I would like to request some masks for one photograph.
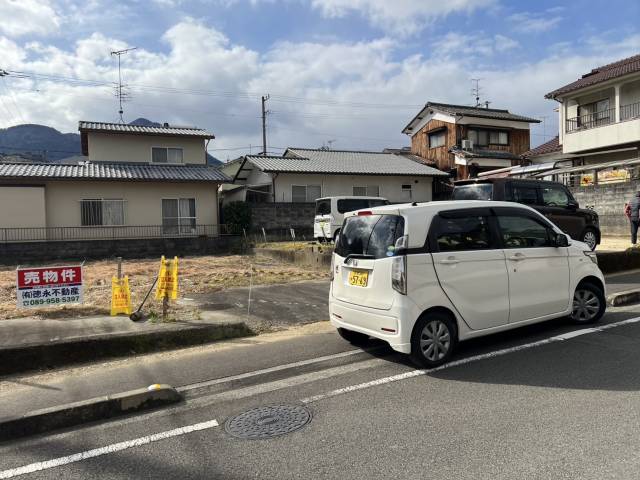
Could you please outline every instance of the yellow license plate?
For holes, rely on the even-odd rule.
[[[348,280],[350,285],[362,287],[366,287],[368,283],[368,271],[353,270],[349,272]]]

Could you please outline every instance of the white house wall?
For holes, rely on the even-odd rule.
[[[277,202],[292,202],[292,185],[321,185],[322,196],[330,196],[353,195],[353,186],[379,185],[379,194],[393,203],[407,202],[407,198],[403,195],[401,185],[406,184],[412,184],[412,201],[424,202],[432,200],[432,177],[396,176],[379,176],[365,175],[353,176],[349,175],[279,174],[275,181]]]
[[[166,198],[196,198],[196,223],[211,225],[218,223],[217,184],[185,183],[123,182],[58,182],[47,182],[45,191],[46,207],[46,222],[48,227],[81,226],[81,213],[80,201],[84,199],[125,199],[125,225],[135,226],[162,225],[162,214],[161,199]]]
[[[183,148],[183,164],[206,164],[204,142],[202,138],[136,135],[88,132],[88,152],[90,161],[127,162],[151,162],[152,147]]]
[[[15,185],[17,186],[0,186],[0,216],[0,228],[15,228],[20,227],[27,228],[46,227],[45,208],[45,188],[41,186],[36,187]]]

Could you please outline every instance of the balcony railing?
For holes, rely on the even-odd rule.
[[[566,120],[566,132],[590,129],[615,123],[615,108],[614,108],[576,117],[570,118]],[[640,118],[640,102],[620,106],[620,121],[628,120],[636,118]]]
[[[115,240],[169,238],[202,237],[218,237],[216,236],[238,234],[237,229],[227,225],[207,225],[183,226],[179,228],[174,225],[147,225],[143,226],[93,226],[71,227],[45,227],[23,228],[0,228],[0,243],[23,242],[39,242],[85,240]]]
[[[615,123],[615,108],[605,110],[567,119],[566,131],[570,132],[574,131],[594,128]]]
[[[627,120],[640,117],[640,102],[626,105],[620,107],[620,120]]]

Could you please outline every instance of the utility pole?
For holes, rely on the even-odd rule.
[[[263,148],[262,155],[267,155],[267,150],[266,127],[266,117],[269,112],[266,109],[266,102],[271,97],[267,94],[266,96],[261,96],[262,114],[262,126],[263,144]]]
[[[137,49],[137,47],[134,47],[126,49],[117,51],[111,51],[111,56],[118,56],[118,71],[119,79],[116,96],[119,98],[119,110],[120,122],[124,124],[123,113],[123,101],[127,95],[125,91],[123,94],[123,88],[121,72],[121,56],[126,53],[133,50]]]

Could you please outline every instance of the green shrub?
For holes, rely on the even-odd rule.
[[[235,233],[242,233],[243,228],[249,231],[251,224],[251,209],[248,203],[240,201],[234,201],[236,202],[231,202],[223,206],[223,222]]]

